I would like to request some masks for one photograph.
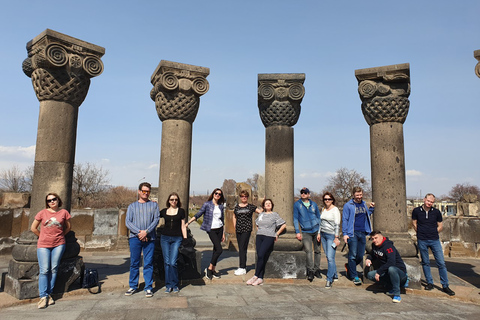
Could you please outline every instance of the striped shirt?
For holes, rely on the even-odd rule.
[[[147,230],[149,240],[156,240],[156,234],[155,229],[159,222],[160,216],[159,208],[157,202],[150,201],[143,203],[137,201],[131,204],[130,204],[127,210],[126,218],[125,222],[127,227],[130,231],[129,238],[136,237],[141,230]]]

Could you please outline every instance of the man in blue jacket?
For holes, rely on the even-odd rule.
[[[407,279],[407,272],[405,264],[397,250],[393,244],[388,238],[384,237],[380,231],[374,231],[370,233],[372,244],[372,251],[371,255],[368,255],[365,263],[367,267],[371,266],[373,264],[378,265],[377,269],[369,272],[368,271],[367,278],[371,280],[386,284],[389,288],[389,292],[393,297],[393,303],[401,303],[400,288],[406,285]]]
[[[306,254],[307,277],[310,282],[314,280],[314,276],[321,278],[320,267],[320,259],[321,253],[320,244],[317,240],[317,234],[319,233],[320,223],[320,213],[317,204],[310,200],[310,192],[308,188],[304,187],[300,192],[301,197],[298,201],[294,203],[294,208],[293,221],[297,239],[303,243],[303,247]]]
[[[355,285],[361,285],[362,283],[357,273],[356,266],[362,262],[365,253],[366,237],[372,230],[370,216],[373,213],[375,204],[371,202],[368,208],[363,198],[363,190],[359,187],[354,187],[352,191],[353,198],[343,206],[342,225],[342,229],[344,242],[348,244],[348,261],[345,265],[347,273],[347,278],[353,281]]]

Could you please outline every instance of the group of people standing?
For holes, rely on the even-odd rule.
[[[372,241],[372,250],[365,262],[367,267],[373,266],[375,261],[378,268],[367,273],[366,277],[371,280],[383,283],[393,297],[392,302],[401,303],[400,288],[408,286],[408,278],[406,266],[393,243],[378,230],[372,230],[371,216],[374,211],[375,203],[371,202],[368,206],[363,199],[363,191],[359,186],[352,189],[352,199],[343,206],[342,225],[343,240],[348,246],[348,261],[345,265],[347,278],[357,285],[363,284],[357,272],[357,266],[362,263],[365,252],[367,235]],[[312,282],[315,277],[321,278],[320,267],[320,242],[327,257],[328,266],[326,284],[325,288],[330,289],[334,280],[338,278],[335,260],[335,251],[339,244],[340,212],[336,206],[333,194],[326,192],[322,198],[324,205],[321,215],[316,203],[310,200],[310,192],[308,188],[302,188],[300,198],[294,205],[294,226],[297,239],[302,242],[306,257],[307,279]],[[434,195],[430,193],[425,196],[423,205],[414,209],[412,213],[412,222],[417,235],[418,248],[420,252],[422,268],[427,282],[424,290],[432,290],[434,286],[430,269],[429,248],[433,253],[439,271],[442,290],[450,296],[456,295],[454,291],[450,289],[441,244],[439,240],[439,232],[443,229],[442,216],[439,210],[433,207],[435,200]]]
[[[153,260],[157,228],[161,218],[163,222],[160,230],[165,272],[165,293],[179,293],[179,281],[177,265],[178,252],[183,239],[187,239],[187,226],[203,216],[203,221],[200,229],[207,232],[213,245],[212,258],[204,273],[207,279],[219,278],[220,274],[215,270],[218,260],[223,251],[221,243],[225,240],[224,223],[225,198],[222,189],[216,188],[194,217],[185,222],[187,216],[178,194],[174,192],[169,195],[164,209],[160,210],[157,202],[149,200],[151,185],[145,181],[138,187],[138,200],[128,206],[125,224],[129,231],[130,262],[129,288],[124,294],[128,296],[138,291],[140,260],[143,251],[143,272],[145,283],[144,291],[146,297],[153,297]],[[366,260],[366,265],[370,266],[377,262],[378,268],[369,272],[366,277],[373,281],[384,282],[393,298],[393,302],[401,302],[400,288],[408,285],[408,278],[405,264],[391,241],[378,230],[372,230],[370,217],[374,211],[375,203],[366,204],[363,200],[363,190],[357,186],[352,192],[353,198],[344,205],[342,220],[343,239],[348,246],[348,261],[345,265],[347,278],[357,285],[362,284],[356,269],[363,259],[365,253],[366,237],[370,235],[372,242],[372,251]],[[310,192],[307,187],[300,190],[300,198],[293,206],[293,221],[297,240],[302,241],[306,257],[307,279],[312,282],[315,277],[320,278],[320,242],[323,247],[328,263],[326,286],[329,290],[338,276],[335,260],[336,249],[340,243],[339,237],[341,217],[332,193],[327,192],[322,195],[323,207],[321,213],[316,203],[310,199]],[[253,228],[253,214],[257,212],[256,225],[256,247],[257,261],[254,276],[245,283],[253,286],[262,285],[267,262],[278,238],[286,229],[286,223],[274,209],[274,202],[270,199],[264,199],[260,208],[248,203],[249,193],[245,190],[240,193],[240,202],[235,206],[233,221],[239,248],[239,268],[233,273],[238,276],[246,274],[247,249]],[[44,308],[55,303],[51,296],[55,283],[58,266],[65,250],[65,235],[71,230],[70,215],[67,210],[61,209],[62,201],[57,193],[49,193],[45,198],[45,209],[38,212],[31,226],[31,231],[38,236],[37,253],[39,265],[39,296],[38,308]],[[427,284],[425,290],[434,289],[429,260],[429,248],[433,253],[439,271],[442,290],[449,295],[455,295],[449,285],[439,234],[443,227],[441,211],[433,207],[436,198],[430,193],[425,196],[423,205],[414,209],[412,214],[413,226],[416,232],[421,261]]]

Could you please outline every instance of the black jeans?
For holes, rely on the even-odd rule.
[[[223,225],[222,227],[215,229],[211,229],[210,233],[209,231],[208,233],[209,237],[212,242],[213,246],[213,250],[212,257],[210,263],[214,266],[216,266],[218,260],[223,251],[221,243],[222,242],[223,232]]]
[[[256,240],[257,261],[255,275],[256,276],[263,279],[266,265],[270,255],[274,248],[275,237],[270,237],[262,235],[257,235]]]
[[[239,267],[242,268],[246,268],[247,253],[249,241],[250,235],[251,237],[251,232],[244,232],[242,233],[236,233],[239,251]]]

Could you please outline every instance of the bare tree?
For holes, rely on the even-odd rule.
[[[119,208],[117,209],[127,208],[132,202],[136,201],[137,197],[137,192],[135,189],[131,189],[123,186],[118,186],[109,189],[103,192],[103,196],[98,199],[93,205],[93,207],[98,208]]]
[[[477,200],[478,199],[480,198],[480,189],[479,187],[475,185],[471,185],[470,183],[463,183],[461,184],[457,184],[450,190],[449,195],[454,201],[461,201],[464,196],[469,194],[477,196]]]
[[[28,167],[27,167],[24,172],[25,181],[28,193],[29,192],[31,192],[33,185],[34,170],[34,166],[32,165]]]
[[[352,189],[357,186],[361,187],[364,192],[364,197],[368,198],[371,194],[371,190],[369,182],[364,176],[353,169],[350,170],[345,167],[338,169],[334,175],[328,179],[328,185],[323,189],[322,193],[328,191],[334,194],[339,206],[341,206],[351,199],[352,195]]]
[[[27,192],[28,188],[28,184],[26,182],[25,176],[23,172],[19,168],[17,165],[13,165],[12,168],[5,170],[0,171],[0,189],[6,192]]]
[[[252,191],[255,193],[258,192],[259,187],[258,182],[259,184],[259,179],[260,175],[258,173],[254,173],[256,174],[253,174],[252,178],[248,178],[246,181],[246,183],[250,185],[252,187]]]
[[[109,175],[108,171],[102,168],[88,162],[84,164],[75,164],[74,168],[72,192],[73,193],[72,197],[77,207],[85,206],[99,198],[100,194],[104,191],[108,189]]]

